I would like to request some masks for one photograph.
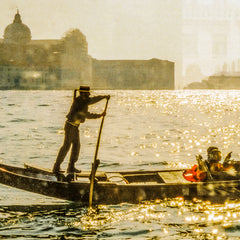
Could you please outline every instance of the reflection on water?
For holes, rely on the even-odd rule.
[[[237,239],[239,228],[240,203],[227,203],[220,205],[215,205],[208,202],[194,201],[188,202],[180,198],[178,199],[170,199],[160,200],[155,202],[136,205],[126,204],[122,204],[114,206],[99,206],[97,210],[89,211],[85,208],[81,208],[76,205],[55,205],[15,206],[6,206],[0,208],[0,237],[5,238],[46,238],[61,237],[61,239],[75,239],[80,237],[83,239],[146,239],[177,239],[181,238],[186,239]]]
[[[101,162],[99,170],[152,170],[170,168],[184,168],[196,164],[195,155],[201,154],[206,158],[206,149],[212,144],[222,150],[223,156],[232,150],[234,159],[240,160],[240,147],[240,91],[97,91],[92,94],[112,94],[104,124],[99,153]],[[167,199],[139,205],[122,204],[113,206],[99,206],[96,212],[89,213],[87,209],[59,200],[45,197],[2,186],[0,186],[0,234],[1,238],[37,239],[147,239],[240,239],[240,201],[216,205],[209,202],[194,201],[188,202],[181,199]],[[0,91],[0,131],[0,159],[3,163],[22,166],[24,162],[34,165],[51,168],[63,139],[63,128],[65,117],[72,100],[72,91]],[[93,159],[100,120],[89,120],[81,126],[81,155],[77,167],[89,171]],[[101,112],[104,107],[104,100],[91,108],[91,112]],[[67,166],[67,158],[62,167]]]

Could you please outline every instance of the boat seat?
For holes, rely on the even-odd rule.
[[[183,172],[181,171],[174,171],[172,172],[158,172],[158,175],[162,178],[165,183],[188,183],[190,182],[186,180],[183,176]]]
[[[121,175],[123,174],[117,173],[113,173],[105,172],[105,173],[107,180],[107,181],[118,184],[128,184],[128,181]]]

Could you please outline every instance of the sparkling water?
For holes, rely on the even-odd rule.
[[[200,154],[206,159],[206,149],[210,146],[218,146],[224,156],[232,150],[232,159],[240,160],[240,91],[210,90],[193,91],[185,90],[178,91],[93,91],[91,95],[107,94],[111,95],[103,128],[99,152],[100,165],[98,170],[105,171],[134,170],[151,170],[190,167],[196,163],[195,156]],[[139,239],[240,239],[240,201],[228,202],[218,205],[197,200],[188,202],[183,199],[166,199],[151,203],[146,203],[135,205],[125,203],[109,206],[100,206],[95,212],[89,213],[88,208],[82,208],[72,203],[27,192],[0,185],[0,237],[6,239]],[[63,141],[64,134],[63,129],[65,118],[72,101],[72,91],[0,91],[0,161],[5,164],[20,166],[26,163],[46,168],[52,168],[58,151]],[[101,119],[90,119],[80,126],[81,144],[80,158],[76,165],[80,169],[89,171],[93,160]],[[94,113],[102,113],[106,100],[102,101],[90,107],[90,111]],[[61,168],[67,169],[68,155]]]

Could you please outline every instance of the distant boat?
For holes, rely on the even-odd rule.
[[[240,180],[205,182],[192,183],[184,179],[183,175],[184,169],[176,169],[172,170],[146,171],[105,172],[98,171],[96,174],[96,183],[94,187],[93,200],[93,204],[118,204],[123,202],[134,203],[139,203],[143,201],[155,201],[159,199],[182,197],[190,200],[194,198],[218,202],[233,198],[235,199],[240,197],[239,191],[240,187]],[[89,199],[89,192],[90,182],[89,178],[90,172],[84,171],[73,176],[73,179],[68,178],[68,176],[61,175],[57,177],[49,170],[38,168],[26,164],[24,168],[0,164],[0,183],[9,186],[31,192],[51,197],[77,202],[83,205],[88,205]]]

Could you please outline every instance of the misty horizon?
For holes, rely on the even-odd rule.
[[[210,75],[225,70],[229,72],[238,72],[240,68],[239,60],[240,50],[239,42],[240,34],[238,23],[240,3],[235,0],[170,0],[158,1],[154,0],[146,1],[121,1],[97,0],[89,2],[84,0],[78,1],[38,1],[30,2],[25,0],[15,1],[4,1],[0,18],[1,22],[0,31],[3,35],[5,27],[11,23],[18,8],[24,22],[31,30],[32,39],[61,39],[69,29],[77,28],[87,37],[89,55],[98,59],[149,59],[156,58],[175,62],[175,69],[176,83],[182,86],[194,81],[200,81]]]

